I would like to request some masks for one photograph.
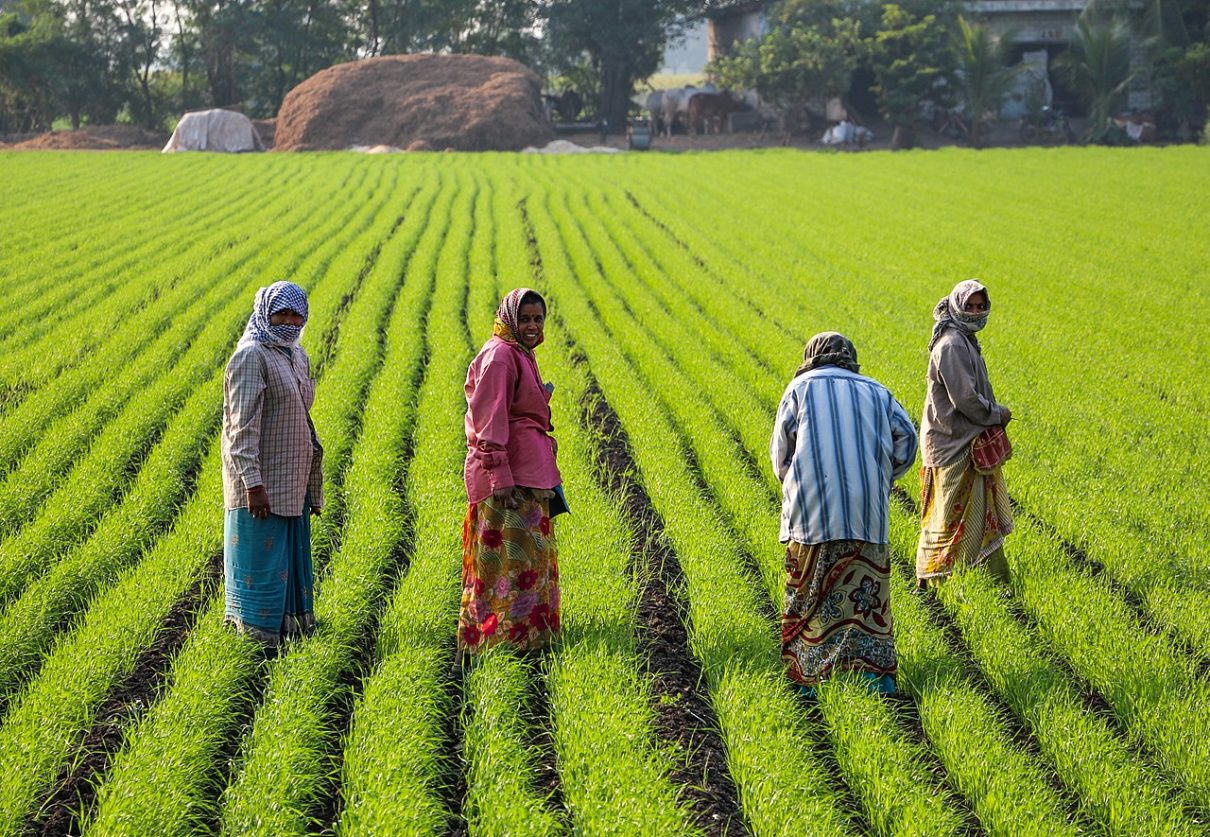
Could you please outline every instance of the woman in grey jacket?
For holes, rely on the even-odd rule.
[[[314,628],[309,515],[318,514],[322,505],[322,450],[309,415],[315,392],[308,357],[298,342],[309,312],[306,292],[296,284],[281,281],[257,291],[253,312],[225,372],[222,447],[225,508],[224,548],[226,621],[265,645],[276,646],[287,637],[308,633]]]
[[[920,587],[946,579],[958,566],[985,565],[993,576],[1007,582],[1010,575],[1003,550],[1004,537],[1013,529],[1012,514],[1001,465],[986,473],[976,469],[971,454],[972,444],[986,429],[1005,426],[1012,418],[1011,410],[996,401],[976,333],[986,325],[991,305],[986,288],[976,280],[965,280],[935,306],[924,412],[921,424],[922,456],[922,526],[916,561],[916,576]]]

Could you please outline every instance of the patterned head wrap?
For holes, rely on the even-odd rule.
[[[304,327],[285,324],[272,325],[270,321],[272,315],[287,309],[295,311],[303,317],[304,325],[309,313],[307,294],[300,286],[288,281],[278,281],[269,286],[260,288],[256,295],[252,313],[240,342],[241,344],[256,343],[275,345],[296,346]]]
[[[545,299],[537,292],[528,288],[517,288],[507,294],[501,302],[497,310],[493,334],[525,351],[530,351],[517,338],[519,310],[526,295],[531,295],[546,308]],[[543,337],[539,339],[539,344],[544,341]]]
[[[848,338],[838,332],[822,332],[811,338],[805,347],[803,363],[795,373],[795,377],[816,368],[832,365],[841,367],[855,373],[859,372],[856,349]]]
[[[947,297],[943,297],[934,308],[933,315],[935,323],[928,347],[930,351],[946,328],[954,327],[971,336],[977,348],[978,342],[974,334],[986,326],[991,306],[990,297],[984,285],[974,278],[958,283]],[[987,299],[987,311],[975,314],[965,312],[965,305],[969,298],[982,291]]]

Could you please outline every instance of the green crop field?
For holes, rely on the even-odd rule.
[[[1210,148],[837,154],[783,152],[609,156],[0,154],[0,835],[17,834],[759,834],[1207,834],[1210,813]],[[855,340],[864,369],[920,416],[933,304],[959,280],[975,275],[988,284],[995,307],[982,339],[998,397],[1013,409],[1014,458],[1005,469],[1019,524],[1007,543],[1012,591],[975,572],[929,594],[912,593],[919,478],[905,477],[892,502],[893,606],[902,694],[883,699],[839,678],[808,703],[786,685],[777,649],[784,552],[777,542],[780,495],[767,455],[773,412],[811,334],[838,329]],[[559,519],[564,633],[541,659],[492,652],[456,680],[449,675],[460,589],[464,376],[503,292],[525,284],[547,294],[551,316],[538,362],[555,387],[554,423],[573,516]],[[318,382],[314,419],[325,446],[326,507],[315,532],[317,634],[270,658],[223,624],[220,429],[223,369],[261,285],[288,277],[309,290],[312,314],[304,336]]]

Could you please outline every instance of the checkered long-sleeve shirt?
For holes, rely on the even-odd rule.
[[[315,383],[310,374],[309,358],[300,346],[289,349],[260,343],[245,343],[238,346],[227,366],[224,379],[224,407],[222,445],[225,507],[229,509],[248,507],[247,489],[259,486],[266,488],[272,513],[283,516],[300,516],[309,492],[311,508],[322,508],[322,451],[308,417],[314,398]]]
[[[889,495],[892,481],[904,475],[916,457],[918,440],[909,416],[889,391],[875,380],[836,366],[824,366],[796,377],[788,386],[779,407],[771,440],[771,463],[784,488],[780,540],[811,544],[837,540],[856,540],[882,544],[889,541]]]

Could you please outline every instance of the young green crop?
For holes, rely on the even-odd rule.
[[[556,307],[540,353],[543,373],[556,384],[551,404],[558,430],[560,470],[576,510],[558,521],[560,576],[564,606],[562,638],[550,658],[547,676],[553,744],[557,755],[561,794],[575,828],[584,834],[632,830],[637,833],[691,833],[689,813],[669,777],[676,754],[654,740],[652,695],[641,673],[636,641],[637,580],[628,565],[634,536],[615,498],[606,494],[598,484],[591,462],[591,449],[602,441],[583,426],[581,410],[588,391],[583,369],[572,364]],[[496,263],[501,278],[517,282],[535,270],[527,261],[526,232],[516,208],[518,193],[502,188],[496,196],[494,218],[497,228]],[[487,333],[496,302],[505,289],[480,302],[482,327],[471,333]]]
[[[451,755],[445,731],[451,727],[453,702],[447,678],[460,579],[454,568],[459,566],[461,523],[465,509],[459,477],[464,446],[461,424],[452,420],[465,410],[461,386],[470,351],[464,320],[467,285],[465,253],[470,226],[471,200],[459,200],[464,213],[439,264],[431,310],[423,320],[428,336],[427,370],[418,400],[414,452],[406,474],[405,489],[414,518],[413,541],[405,574],[396,586],[382,614],[377,642],[377,661],[356,701],[343,756],[341,791],[344,807],[335,826],[338,833],[428,833],[443,830],[452,814],[443,800],[442,781],[449,771]],[[457,189],[469,195],[475,188],[461,171]]]
[[[38,348],[53,346],[61,363],[81,353],[77,346],[91,346],[110,333],[115,322],[122,322],[150,303],[175,281],[171,276],[145,277],[143,281],[129,281],[130,274],[137,274],[182,238],[192,238],[198,229],[216,229],[238,221],[245,201],[254,194],[270,195],[284,184],[269,171],[262,171],[233,188],[216,177],[200,185],[189,201],[182,202],[174,190],[156,190],[157,200],[145,214],[116,206],[111,213],[100,215],[111,222],[93,227],[83,218],[63,212],[78,228],[87,229],[98,246],[88,247],[93,241],[65,243],[48,235],[23,253],[23,264],[13,266],[14,281],[21,282],[21,269],[30,273],[20,285],[23,295],[0,304],[0,392],[12,382],[28,381],[27,365]],[[75,279],[85,274],[90,280],[82,289]],[[116,204],[129,203],[129,195],[119,194]],[[101,208],[80,204],[93,213]],[[176,202],[178,211],[164,212]],[[5,408],[11,408],[13,401],[5,398]],[[163,191],[164,203],[157,201]]]
[[[1185,679],[1186,675],[1175,675],[1175,680],[1178,681]],[[1155,719],[1153,720],[1158,720],[1159,714],[1150,716]],[[1168,676],[1165,680],[1171,681],[1173,676]],[[1177,691],[1176,693],[1178,694],[1181,692]],[[1171,740],[1170,736],[1168,740]]]
[[[747,829],[767,834],[809,821],[813,831],[1199,833],[1209,809],[1210,697],[1200,663],[1210,647],[1205,503],[1210,443],[1200,424],[1210,402],[1200,365],[1210,346],[1205,289],[1206,149],[1033,150],[897,155],[742,154],[581,156],[0,155],[0,229],[0,555],[39,562],[0,614],[0,686],[8,705],[0,736],[0,833],[29,827],[111,695],[183,597],[200,595],[204,609],[144,716],[132,719],[87,826],[93,833],[213,832],[223,803],[258,797],[283,832],[319,827],[307,818],[334,810],[342,832],[401,827],[442,830],[457,816],[473,831],[687,832],[695,820],[669,770],[683,755],[653,732],[651,693],[638,658],[628,524],[615,497],[600,492],[580,401],[591,384],[624,423],[637,471],[685,574],[689,649],[705,671],[700,694],[715,710]],[[765,462],[771,412],[811,333],[835,327],[856,340],[866,370],[919,412],[931,306],[959,278],[985,277],[997,307],[981,340],[998,394],[1017,413],[1008,481],[1021,513],[1008,545],[1014,585],[1002,590],[978,572],[958,577],[936,597],[908,594],[917,519],[893,503],[893,594],[903,698],[886,702],[836,680],[809,710],[786,690],[771,617],[783,591],[774,484]],[[213,582],[219,488],[213,446],[217,375],[224,347],[197,344],[212,319],[243,325],[234,301],[274,270],[291,271],[314,292],[306,343],[322,387],[314,415],[325,443],[328,505],[313,534],[326,624],[345,597],[390,584],[355,526],[380,488],[350,459],[415,416],[415,458],[399,492],[417,515],[403,542],[412,559],[381,622],[378,662],[349,658],[347,636],[363,655],[377,617],[353,605],[341,631],[300,644],[278,663],[262,668],[251,643],[223,626]],[[538,666],[491,654],[457,687],[446,679],[457,603],[464,372],[502,290],[524,283],[547,291],[553,317],[539,363],[555,384],[555,426],[574,516],[560,519],[565,635]],[[388,266],[412,236],[453,223],[433,296],[406,303],[433,314],[410,323],[428,373],[422,398],[368,411],[365,398],[384,361],[379,333]],[[280,769],[221,797],[225,784],[277,755]],[[476,183],[474,210],[445,202],[452,182]],[[331,732],[361,687],[348,740]],[[466,777],[465,799],[442,785]]]
[[[190,332],[177,335],[173,327],[163,336],[178,343],[177,349],[188,347],[173,366],[168,366],[163,355],[153,350],[168,348],[154,344],[138,365],[140,374],[129,374],[119,383],[100,384],[112,397],[127,400],[122,409],[92,440],[85,456],[76,450],[84,440],[47,435],[39,446],[40,455],[11,472],[3,487],[1,509],[8,513],[0,517],[12,529],[27,513],[37,510],[37,517],[18,534],[0,543],[0,602],[8,604],[58,557],[64,546],[86,537],[119,494],[172,414],[180,409],[196,388],[203,385],[225,361],[247,318],[249,303],[244,288],[275,264],[288,270],[303,256],[282,263],[282,254],[264,253],[246,269],[224,282],[222,296],[204,296],[196,305],[224,305],[209,318],[200,317],[203,307],[185,312],[188,319],[198,320],[202,327],[189,344]],[[322,200],[304,206],[301,215],[284,214],[279,224],[265,228],[270,238],[324,210]],[[62,465],[74,465],[68,473],[61,474]],[[326,199],[340,192],[321,193]],[[57,469],[47,459],[63,464]]]
[[[218,592],[173,666],[171,685],[117,754],[110,777],[100,788],[94,830],[100,833],[126,831],[175,833],[198,821],[211,830],[218,817],[218,797],[226,774],[220,753],[238,736],[238,728],[260,671],[258,648],[223,624],[224,597]],[[406,226],[395,225],[396,207],[369,204],[365,217],[368,226],[349,243],[334,239],[329,255],[337,256],[327,264],[321,249],[315,269],[331,276],[310,295],[313,321],[321,330],[321,345],[339,342],[336,362],[316,366],[317,394],[313,415],[325,448],[325,493],[328,503],[320,520],[332,528],[331,497],[340,495],[352,445],[345,440],[356,436],[365,392],[383,360],[379,336],[398,289],[404,266],[397,260],[413,252],[436,191],[436,182],[427,177],[424,192],[413,192],[399,208],[411,222]],[[317,543],[312,548],[317,571],[323,573],[330,550]],[[383,190],[375,189],[377,201],[383,202],[393,193],[394,177],[389,173]],[[366,272],[367,291],[352,296],[358,277]],[[385,245],[392,256],[379,259]],[[203,682],[205,699],[196,697]],[[340,303],[352,299],[346,311]],[[398,240],[390,237],[398,226]]]
[[[928,295],[920,294],[941,264],[991,277],[1006,316],[1023,309],[1044,320],[1017,345],[1011,333],[989,339],[990,351],[1001,341],[1013,350],[995,363],[1001,393],[1019,378],[1025,383],[1017,402],[1032,418],[1018,428],[1040,468],[1021,462],[1013,491],[1089,547],[1093,559],[1103,563],[1146,603],[1147,615],[1205,653],[1210,647],[1210,614],[1195,604],[1210,564],[1195,559],[1204,552],[1206,518],[1180,498],[1206,479],[1193,463],[1210,458],[1210,444],[1189,425],[1190,409],[1209,403],[1192,388],[1165,386],[1145,353],[1120,354],[1115,347],[1132,343],[1131,321],[1113,313],[1126,307],[1145,317],[1163,316],[1155,302],[1168,291],[1137,258],[1113,258],[1111,266],[1079,237],[1070,245],[1070,222],[1052,215],[1078,216],[1066,203],[1048,213],[1020,197],[1026,186],[994,182],[1003,193],[990,202],[986,189],[957,188],[960,179],[933,160],[913,161],[914,177],[900,174],[895,184],[866,166],[841,182],[836,171],[812,165],[821,194],[847,193],[848,200],[805,203],[803,194],[783,186],[787,178],[772,178],[770,158],[752,159],[742,179],[729,172],[701,186],[704,200],[676,201],[662,218],[700,255],[724,248],[755,278],[739,292],[763,294],[780,289],[764,306],[767,312],[802,298],[792,277],[805,275],[813,288],[869,286],[871,297],[845,320],[861,325],[861,344],[901,355],[905,341],[896,312],[927,310],[948,284]],[[752,181],[761,181],[763,197],[783,210],[752,225],[748,211],[716,242],[693,237],[693,218],[717,224]],[[899,203],[895,225],[854,224],[844,208],[851,202],[874,212],[890,189]],[[1171,253],[1175,271],[1195,270],[1198,248],[1183,217],[1159,235],[1191,243]],[[1187,380],[1202,335],[1190,333],[1188,351],[1172,353],[1163,379]],[[1107,222],[1096,227],[1121,226],[1128,239],[1158,235],[1153,213],[1140,208],[1127,223]],[[1084,276],[1092,273],[1096,280],[1060,287],[1060,297],[1078,296],[1078,303],[1054,306],[1045,276]],[[652,176],[641,183],[643,200],[662,204],[677,193]],[[1134,178],[1112,163],[1099,166],[1105,194]],[[917,379],[906,366],[892,365],[888,380],[896,389],[917,390]],[[1196,193],[1196,187],[1157,173],[1165,194]],[[1096,484],[1129,481],[1137,491],[1097,497]],[[1153,465],[1164,450],[1184,449],[1185,455],[1161,471]],[[1098,405],[1094,412],[1077,422],[1069,420],[1071,404]],[[785,218],[811,215],[811,236]],[[871,329],[862,321],[872,313],[892,326]],[[1114,396],[1124,379],[1130,381],[1129,400]],[[1127,301],[1122,287],[1142,286]],[[1037,341],[1036,333],[1056,334],[1060,339]],[[1036,368],[1065,371],[1038,377]],[[1100,198],[1089,203],[1088,214],[1095,214]],[[707,219],[702,206],[720,209]],[[1183,489],[1170,490],[1175,473]],[[776,246],[777,241],[794,242],[794,249]],[[864,278],[896,276],[895,282]],[[1120,429],[1139,427],[1125,438]]]
[[[214,558],[221,553],[221,521],[216,520],[214,498],[222,495],[218,439],[212,439],[198,479],[197,492],[181,509],[170,532],[158,541],[139,563],[125,570],[113,585],[93,601],[78,628],[60,638],[38,672],[13,699],[0,731],[0,758],[12,769],[0,777],[0,832],[10,832],[26,818],[48,790],[82,736],[92,727],[98,709],[115,684],[129,676],[136,661],[162,630],[169,610],[206,579]]]
[[[954,706],[960,700],[971,721],[992,718],[991,729],[997,728],[994,711],[965,685],[956,671],[951,668],[947,683],[932,683],[924,696],[936,709],[924,708],[925,727],[939,737],[957,783],[980,808],[980,817],[986,822],[1006,827],[1024,820],[1062,822],[1061,805],[1046,788],[1038,768],[1012,750],[1005,731],[990,736],[986,719],[981,726],[953,724]],[[663,373],[657,390],[668,395],[669,404],[691,430],[699,462],[739,530],[752,523],[760,524],[749,530],[754,555],[776,555],[776,548],[760,549],[769,532],[776,532],[776,514],[754,501],[762,492],[759,483],[751,484],[736,463],[745,460],[744,451],[715,457],[716,450],[703,444],[712,429],[700,419],[709,412],[691,388],[675,387],[667,373]],[[701,335],[690,337],[679,330],[682,317],[669,322],[656,316],[650,322],[661,322],[660,334],[649,332],[649,337],[675,349],[682,367],[693,370],[700,364],[687,354]],[[723,405],[734,391],[727,383],[741,370],[708,369],[697,378],[703,392],[712,395],[715,405]],[[756,421],[748,421],[749,438],[759,439],[760,449],[745,452],[752,459],[763,452],[769,420],[756,414]],[[762,560],[773,601],[778,602],[784,575],[779,565]],[[999,773],[976,772],[982,758],[970,758],[973,753],[991,754],[998,751]],[[827,696],[821,697],[826,716],[840,724],[852,715],[852,707],[837,706],[830,714]],[[909,623],[898,628],[928,632],[927,619],[908,608]],[[627,308],[637,315],[652,301],[641,299],[643,291],[638,289],[626,299]],[[606,241],[599,239],[593,253],[606,265],[610,264]],[[642,331],[633,324],[620,321],[614,332],[636,335]],[[625,269],[609,272],[610,281],[627,285]],[[861,775],[878,775],[878,760],[872,761]],[[884,781],[865,782],[871,794],[878,794]],[[1031,796],[1020,795],[1011,803],[1016,788],[1035,788]],[[875,750],[859,747],[851,748],[854,758]],[[585,228],[591,223],[586,212],[577,218]],[[910,674],[913,657],[904,660],[905,670]],[[603,312],[608,308],[598,297],[597,309]],[[899,804],[887,798],[886,806]]]
[[[732,552],[727,534],[686,473],[679,444],[668,444],[676,438],[660,411],[652,410],[649,395],[640,388],[625,360],[599,330],[589,327],[573,336],[588,355],[594,376],[636,443],[634,454],[645,486],[663,520],[686,576],[689,607],[690,642],[706,676],[710,701],[718,717],[729,755],[728,769],[739,790],[747,821],[757,833],[779,833],[791,822],[810,821],[819,833],[847,831],[847,815],[825,778],[826,770],[801,743],[811,737],[801,729],[805,722],[791,695],[781,685],[781,668],[770,629]],[[592,323],[592,312],[564,278],[576,275],[563,247],[572,248],[542,202],[527,202],[546,276],[568,322]],[[577,265],[583,276],[591,276],[591,267]]]
[[[352,698],[347,681],[363,675],[357,658],[387,593],[409,531],[409,509],[395,487],[411,469],[406,456],[413,430],[414,412],[399,405],[408,403],[430,370],[424,369],[425,340],[414,324],[424,321],[433,300],[439,253],[461,246],[467,224],[463,218],[468,200],[455,200],[453,190],[444,189],[434,208],[441,223],[427,225],[411,253],[390,253],[398,270],[384,273],[390,287],[405,279],[391,310],[381,370],[371,386],[366,400],[364,420],[371,432],[363,433],[354,449],[346,480],[347,518],[340,548],[318,580],[315,607],[320,630],[272,664],[264,702],[257,711],[234,779],[224,795],[220,829],[226,834],[304,834],[311,830],[312,816],[338,770],[339,712]]]
[[[193,302],[199,289],[207,283],[198,277],[214,267],[215,256],[249,238],[246,227],[256,228],[256,209],[249,207],[249,199],[258,194],[265,202],[261,207],[271,207],[275,199],[297,183],[290,183],[289,171],[277,171],[273,177],[253,177],[249,183],[225,190],[234,201],[215,200],[218,210],[196,218],[187,214],[176,223],[149,225],[165,231],[167,238],[154,241],[142,250],[125,248],[95,262],[83,258],[67,266],[57,285],[14,309],[27,319],[37,339],[0,355],[0,387],[19,397],[4,399],[9,407],[36,394],[60,375],[89,359],[90,353],[100,351],[109,355],[110,369],[128,350],[123,338],[140,337],[144,344],[158,333],[164,323],[157,311],[179,311],[181,305]],[[130,292],[144,293],[147,303],[120,316],[123,298]],[[85,304],[92,287],[108,290],[109,295],[91,305]],[[43,301],[54,303],[59,291],[67,294],[56,308],[42,308]],[[87,288],[79,287],[80,276],[88,277]],[[123,324],[115,336],[114,324]]]
[[[210,322],[212,313],[247,287],[248,277],[239,271],[240,266],[264,253],[266,242],[250,242],[214,257],[215,250],[221,251],[230,234],[219,228],[179,257],[164,260],[158,267],[163,280],[177,272],[192,273],[199,262],[208,265],[201,277],[193,276],[193,282],[177,282],[96,347],[56,346],[54,352],[42,348],[35,359],[22,360],[22,385],[40,386],[42,381],[51,381],[0,419],[0,469],[6,473],[0,515],[7,533],[26,520],[37,502],[60,475],[76,450],[141,388],[155,382],[168,362],[188,350],[191,340]],[[12,470],[24,465],[28,468],[24,480],[34,480],[24,489]],[[289,215],[316,210],[315,206],[297,202]],[[244,206],[244,222],[258,223],[258,213]],[[277,204],[271,202],[259,208],[269,221]],[[275,228],[281,236],[292,227],[279,221]],[[104,319],[107,311],[102,306],[92,312],[94,317]],[[63,360],[73,361],[71,367],[64,372]],[[32,458],[28,464],[20,458],[28,453]]]
[[[197,389],[170,423],[120,503],[105,511],[91,537],[58,559],[52,568],[0,614],[0,695],[5,695],[39,663],[40,657],[75,610],[148,547],[171,519],[191,482],[191,475],[198,465],[206,443],[220,420],[222,368],[218,368],[209,382]],[[315,281],[307,278],[322,272],[323,264],[305,264],[318,255],[322,261],[326,249],[330,259],[357,210],[358,202],[349,201],[347,216],[333,215],[330,229],[320,228],[319,233],[341,233],[324,248],[311,252],[292,266],[287,262],[287,272],[308,287]],[[326,321],[324,290],[312,297],[312,334],[318,334]]]

